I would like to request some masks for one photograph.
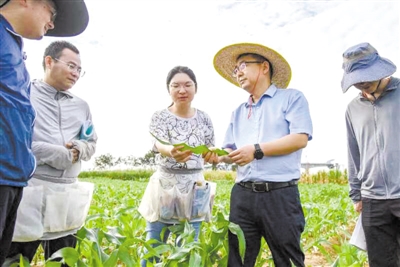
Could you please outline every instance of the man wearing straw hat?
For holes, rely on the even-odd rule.
[[[40,40],[44,35],[53,36],[72,36],[77,35],[84,31],[88,23],[88,12],[83,0],[0,0],[0,38],[1,42],[0,55],[0,267],[3,263],[9,249],[13,234],[17,211],[22,195],[23,189],[34,172],[36,164],[31,148],[33,126],[35,119],[35,112],[30,102],[30,78],[25,65],[26,56],[23,50],[23,38]]]
[[[348,105],[346,112],[347,140],[348,148],[348,176],[350,187],[350,196],[357,212],[362,212],[362,224],[366,239],[369,262],[369,267],[396,267],[400,266],[399,256],[400,252],[399,238],[400,234],[400,145],[399,137],[400,129],[400,118],[399,114],[400,102],[400,79],[391,76],[396,70],[396,66],[389,60],[380,56],[375,48],[368,43],[361,43],[347,49],[343,54],[343,68],[344,72],[341,84],[344,94],[352,85],[361,92]]]
[[[230,208],[230,221],[239,225],[244,232],[246,247],[243,263],[240,256],[237,237],[229,232],[229,255],[228,266],[254,266],[260,249],[261,240],[263,236],[271,251],[275,266],[304,266],[304,256],[300,244],[300,237],[304,229],[305,223],[297,185],[300,175],[300,162],[302,150],[312,138],[312,125],[307,100],[301,92],[295,89],[287,89],[291,76],[291,68],[285,59],[277,52],[260,44],[246,43],[239,43],[222,48],[214,57],[214,67],[220,75],[231,83],[242,88],[250,94],[249,98],[232,113],[231,119],[222,147],[229,152],[228,156],[214,158],[210,155],[204,155],[207,162],[217,162],[236,163],[238,167],[236,180],[231,193]]]

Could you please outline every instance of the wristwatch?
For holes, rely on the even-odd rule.
[[[259,144],[254,144],[255,147],[254,158],[258,160],[262,159],[264,156],[264,154],[262,150],[261,149]]]

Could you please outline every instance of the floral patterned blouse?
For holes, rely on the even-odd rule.
[[[150,127],[150,133],[157,137],[159,139],[174,144],[185,143],[191,147],[195,147],[200,145],[215,146],[215,140],[213,124],[209,116],[203,111],[196,109],[194,117],[188,118],[182,118],[175,115],[167,109],[163,109],[154,113],[151,120]],[[190,160],[184,163],[175,162],[175,159],[157,154],[155,159],[158,166],[169,169],[186,169],[199,170],[203,169],[203,159],[201,155],[193,154]],[[158,149],[153,145],[153,149],[156,153]],[[154,137],[153,142],[155,145],[156,140]]]

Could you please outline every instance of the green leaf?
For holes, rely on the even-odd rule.
[[[218,149],[218,148],[212,151],[215,152],[218,156],[222,156],[230,154],[228,152],[222,149]]]
[[[244,235],[242,230],[239,225],[231,222],[229,224],[229,229],[233,234],[237,235],[239,244],[239,252],[241,256],[242,260],[242,264],[244,261],[244,257],[245,253],[246,243]]]
[[[191,248],[184,247],[182,248],[177,248],[177,250],[168,257],[168,259],[173,260],[179,260],[183,259],[190,253],[191,249]]]
[[[194,147],[192,147],[184,143],[179,143],[181,144],[173,144],[173,146],[183,146],[183,148],[179,150],[184,151],[185,151],[189,150],[195,154],[202,154],[211,151],[206,145],[202,145]],[[222,149],[218,149],[212,150],[219,156],[227,155],[230,154],[226,151]],[[150,133],[154,138],[162,144],[167,145],[172,145],[172,144],[164,140],[161,140],[151,133]]]
[[[172,144],[164,140],[162,140],[158,138],[153,134],[150,132],[150,133],[156,140],[162,144],[166,145],[170,145]]]
[[[119,249],[115,249],[115,251],[114,249],[109,257],[103,264],[104,267],[113,267],[117,266],[118,257]]]
[[[60,262],[56,262],[48,261],[50,262],[46,262],[45,266],[48,267],[61,267],[62,263]]]
[[[128,250],[125,246],[121,246],[119,249],[119,251],[118,256],[121,261],[127,266],[134,266],[134,263],[132,258]]]
[[[201,256],[197,253],[193,251],[192,250],[189,262],[189,266],[202,266],[202,260]]]
[[[18,266],[23,267],[29,267],[31,266],[28,260],[26,259],[28,258],[26,258],[21,255],[20,256],[20,265]]]
[[[50,258],[48,260],[50,261],[60,257],[64,259],[62,260],[70,266],[74,266],[77,262],[79,258],[79,254],[74,248],[68,247],[66,247],[59,250],[52,254]]]

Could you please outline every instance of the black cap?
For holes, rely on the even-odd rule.
[[[49,30],[46,34],[46,36],[63,37],[75,36],[81,34],[86,28],[88,24],[89,20],[89,16],[87,8],[83,0],[53,0],[56,6],[57,11],[57,15],[54,22],[54,29]]]

